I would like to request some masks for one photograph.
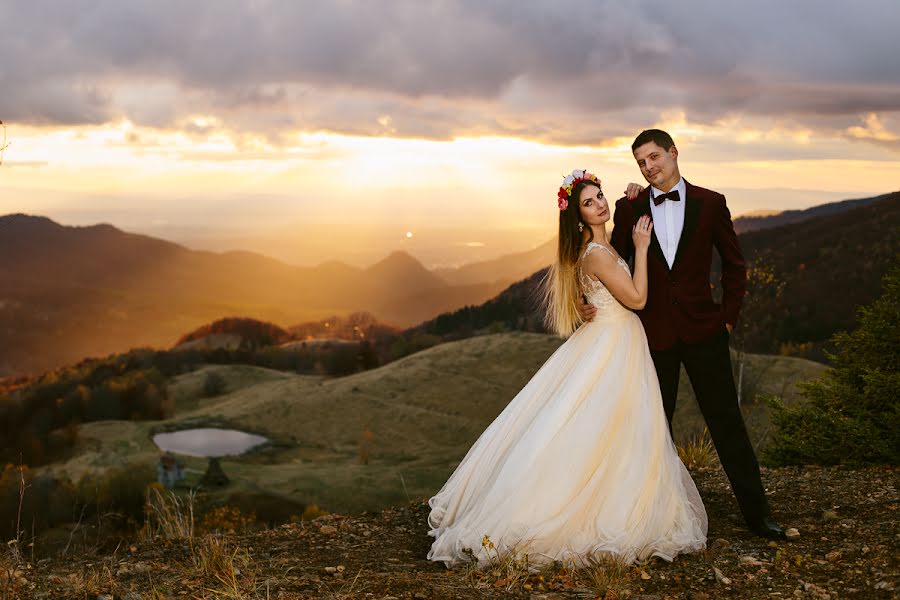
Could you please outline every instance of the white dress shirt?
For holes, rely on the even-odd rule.
[[[679,241],[682,233],[684,222],[686,194],[686,185],[682,177],[672,189],[678,191],[680,200],[676,202],[667,200],[657,206],[652,199],[664,193],[651,185],[651,198],[650,204],[654,227],[653,231],[657,238],[670,269],[673,265]]]

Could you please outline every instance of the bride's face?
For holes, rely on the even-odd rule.
[[[603,225],[608,221],[610,217],[607,200],[599,186],[589,185],[583,188],[580,193],[579,204],[581,219],[587,224],[593,226]]]

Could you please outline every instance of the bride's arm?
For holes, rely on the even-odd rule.
[[[612,255],[605,252],[594,252],[585,259],[585,270],[602,282],[609,291],[621,304],[633,310],[639,310],[645,307],[646,299],[646,284],[642,291],[635,280],[639,280],[641,258],[639,252],[635,258],[635,275],[633,280]],[[646,282],[646,259],[644,259],[644,278]]]
[[[597,277],[617,300],[625,306],[633,310],[642,310],[646,304],[648,288],[647,279],[647,250],[649,246],[650,233],[652,229],[652,221],[644,215],[634,227],[633,234],[635,250],[635,265],[633,278],[620,266],[612,255],[606,252],[592,252],[585,260],[585,270]]]

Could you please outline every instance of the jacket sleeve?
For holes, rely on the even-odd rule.
[[[726,322],[734,327],[737,322],[746,290],[746,266],[733,225],[729,209],[727,207],[724,196],[722,196],[715,223],[713,227],[713,242],[719,253],[722,261],[722,273],[721,282],[723,290],[723,313]]]
[[[614,224],[611,236],[610,243],[618,253],[626,262],[630,261],[634,254],[634,249],[632,237],[632,231],[635,221],[633,209],[629,201],[625,198],[621,198],[615,203]]]

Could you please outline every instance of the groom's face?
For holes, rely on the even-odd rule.
[[[677,162],[678,150],[674,145],[667,151],[654,142],[648,142],[635,149],[633,154],[642,173],[648,183],[665,192],[669,191],[680,179]]]

